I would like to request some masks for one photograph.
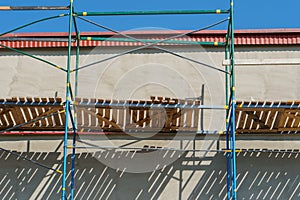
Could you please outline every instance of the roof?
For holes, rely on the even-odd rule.
[[[300,45],[300,28],[298,29],[267,29],[245,30],[235,30],[235,44],[238,45]],[[1,37],[1,44],[14,48],[40,48],[63,47],[67,47],[68,44],[65,40],[67,39],[68,33],[64,32],[54,32],[48,33],[45,32],[41,33],[21,33],[7,34]],[[211,42],[224,42],[226,31],[224,30],[204,30],[206,31],[196,32],[184,37],[178,38],[175,40],[200,42],[198,41]],[[149,39],[160,40],[175,35],[188,33],[188,30],[171,31],[159,30],[155,31],[151,30],[152,31],[140,31],[122,32],[124,33],[140,39]],[[138,46],[142,43],[134,42],[101,41],[80,41],[80,47],[90,47],[101,46],[105,47],[132,46]],[[92,36],[108,38],[114,37],[115,38],[121,38],[117,34],[110,32],[82,32],[80,37],[92,37]],[[75,41],[71,44],[75,47]],[[72,36],[76,36],[74,32]],[[37,41],[39,40],[45,40],[43,41]]]

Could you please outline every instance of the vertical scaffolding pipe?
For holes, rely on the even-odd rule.
[[[76,143],[77,125],[77,116],[76,107],[73,107],[74,113],[74,121],[73,126],[74,130],[73,132],[72,151],[72,157],[71,176],[71,200],[73,200],[75,196],[75,167],[76,149]],[[74,17],[73,16],[74,22],[74,26],[76,30],[76,64],[75,69],[76,67],[75,76],[75,89],[74,87],[75,93],[75,100],[78,95],[78,70],[79,64],[80,42],[80,36],[76,26],[76,22]]]
[[[72,30],[72,26],[73,6],[73,0],[70,0],[69,15],[69,19],[68,48],[67,67],[66,87],[66,95],[65,112],[66,110],[65,117],[65,125],[64,138],[64,142],[63,169],[62,188],[62,200],[67,199],[66,193],[67,171],[67,156],[68,136],[68,129],[70,106],[70,99],[71,101],[70,94],[70,81],[71,53],[71,48]]]
[[[78,95],[78,72],[79,62],[80,46],[80,33],[78,33],[80,32],[76,33],[76,39],[77,37],[76,44],[76,64],[75,79],[75,99]]]
[[[227,196],[228,200],[230,200],[231,196],[230,192],[231,184],[231,159],[230,161],[231,154],[230,152],[226,152],[226,159],[227,177]],[[228,74],[225,74],[225,100],[226,106],[229,106],[229,88],[228,90],[229,82],[229,78],[230,78]],[[230,121],[231,114],[229,114],[230,109],[227,109],[226,112],[226,130],[231,130],[228,128],[230,125],[229,123]],[[226,149],[230,149],[230,147],[229,143],[230,135],[229,131],[226,131]],[[225,59],[226,61],[229,57],[228,46],[229,44],[227,43],[225,47]],[[228,66],[227,64],[225,67],[225,71],[227,72],[229,71]],[[230,33],[227,33],[226,38],[230,37],[227,35]],[[228,42],[228,39],[227,40]]]
[[[230,140],[231,148],[231,160],[232,178],[231,176],[232,182],[232,199],[235,200],[237,199],[236,190],[237,190],[236,185],[236,145],[235,140],[236,126],[236,111],[235,88],[235,77],[234,56],[234,0],[230,0],[230,22],[231,20],[230,27],[230,32],[231,44],[230,42],[231,56],[230,62],[231,68],[231,84],[232,98],[232,102],[231,113],[232,111],[231,128],[230,134],[231,142]]]
[[[75,195],[75,188],[74,190],[75,182],[75,164],[76,142],[77,127],[75,126],[77,126],[75,120],[75,115],[73,118],[72,112],[70,112],[70,117],[72,121],[74,131],[73,129],[73,134],[72,151],[72,155],[71,160],[72,158],[71,171],[71,180],[70,199],[73,200]],[[71,108],[69,109],[71,110]]]

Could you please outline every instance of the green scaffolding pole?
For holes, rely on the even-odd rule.
[[[33,55],[17,49],[6,46],[7,45],[0,44],[0,46],[7,49],[23,55],[27,56],[40,61],[50,65],[51,66],[55,67],[56,68],[66,72],[66,70],[64,68],[57,65],[44,59],[37,57]]]
[[[73,6],[73,0],[70,0],[69,15],[69,22],[68,33],[69,31],[68,38],[68,49],[67,66],[66,85],[66,94],[65,113],[66,111],[65,120],[65,126],[64,137],[63,154],[64,152],[63,161],[63,168],[62,187],[62,200],[67,199],[66,186],[67,188],[67,160],[68,132],[68,127],[70,111],[71,95],[70,79],[71,63],[71,50],[72,30],[72,26]]]
[[[227,176],[227,196],[230,197],[230,184],[231,186],[230,177],[230,173],[228,173],[228,169],[230,169],[230,152],[226,152],[226,161],[227,173],[226,178]],[[226,135],[226,149],[228,149],[230,148],[229,143],[229,126],[231,118],[230,111],[228,108],[226,111],[226,130],[227,128]],[[229,96],[229,87],[228,89],[230,76],[229,74],[225,74],[225,99],[226,103],[225,105],[229,107],[229,101],[230,103]],[[227,42],[225,49],[225,59],[227,60],[229,56],[229,53],[228,44]],[[225,67],[225,71],[228,72],[229,72],[229,68],[227,64]],[[226,35],[226,43],[228,40],[228,32]]]
[[[73,129],[72,146],[72,155],[71,160],[72,158],[71,171],[71,193],[70,198],[73,200],[75,197],[75,169],[76,149],[76,144],[77,124],[77,113],[76,106],[73,106],[74,115],[70,112],[71,115],[70,116],[72,120]],[[77,26],[76,19],[73,15],[73,17],[74,26],[76,33],[76,57],[75,70],[76,68],[75,77],[75,89],[74,87],[75,93],[75,100],[78,95],[78,72],[79,62],[80,46],[80,42],[79,37],[80,39],[80,34]]]
[[[225,44],[225,42],[220,42],[216,41],[210,42],[202,41],[198,42],[190,41],[170,40],[165,40],[161,42],[160,41],[162,40],[144,39],[138,39],[138,42],[137,39],[125,38],[118,38],[110,37],[112,38],[102,37],[80,37],[80,40],[95,41],[104,41],[123,42],[136,42],[134,43],[141,42],[145,43],[166,44],[170,44],[189,45],[198,45],[217,46],[224,46]]]
[[[68,14],[61,14],[59,15],[53,16],[44,18],[28,23],[16,28],[12,29],[1,34],[0,33],[0,37],[7,34],[21,29],[37,23],[49,20],[58,18],[66,16],[68,16]]]
[[[173,10],[153,11],[128,11],[108,12],[78,12],[73,15],[80,16],[113,16],[132,15],[167,15],[190,14],[225,14],[229,13],[229,10],[226,10],[217,9],[213,10]]]
[[[68,10],[69,8],[65,6],[0,6],[0,10],[3,11],[24,11],[41,10]]]
[[[231,78],[230,82],[231,82],[230,88],[231,94],[231,118],[230,127],[231,125],[230,132],[230,143],[229,141],[231,151],[230,154],[230,168],[229,170],[231,182],[231,196],[227,198],[229,199],[236,200],[237,198],[237,193],[236,172],[236,141],[235,137],[236,131],[236,113],[235,86],[235,76],[234,55],[234,0],[230,0],[230,30],[229,28],[230,36],[229,34],[230,40],[230,62]]]

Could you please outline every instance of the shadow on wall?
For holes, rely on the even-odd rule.
[[[226,199],[226,164],[224,153],[209,153],[203,156],[190,152],[184,154],[172,164],[153,172],[143,173],[129,173],[116,170],[106,166],[97,160],[97,156],[104,155],[108,157],[115,156],[120,152],[109,151],[94,153],[85,153],[77,154],[76,169],[76,184],[75,199],[191,199]],[[300,199],[300,172],[299,168],[300,164],[299,154],[283,153],[238,153],[238,199]],[[15,157],[5,152],[0,152],[0,199],[60,199],[61,195],[61,175],[59,174],[50,172],[33,164]],[[33,159],[48,165],[60,164],[59,153],[21,153]],[[68,177],[70,180],[70,173]]]

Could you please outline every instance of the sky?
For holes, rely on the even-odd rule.
[[[235,0],[235,29],[258,29],[281,28],[300,28],[300,0],[287,0],[283,1],[275,0]],[[219,21],[227,17],[224,15],[182,15],[178,16],[170,15],[160,15],[158,16],[129,16],[107,17],[88,17],[88,19],[113,29],[123,31],[128,30],[149,29],[186,30],[195,30]],[[134,0],[108,0],[104,1],[100,0],[74,0],[75,11],[129,11],[152,10],[187,10],[220,9],[229,9],[229,0]],[[63,13],[67,13],[67,11],[0,11],[0,33],[1,33],[24,24],[38,19]],[[68,29],[68,20],[66,17],[57,19],[37,24],[21,30],[17,32],[66,32]],[[65,6],[69,4],[69,0],[0,0],[0,6],[40,6],[44,5],[53,6]],[[78,20],[78,24],[80,32],[87,31],[103,31],[103,29],[94,26],[82,21]],[[220,30],[228,28],[226,23],[225,23],[213,28],[213,29]]]

